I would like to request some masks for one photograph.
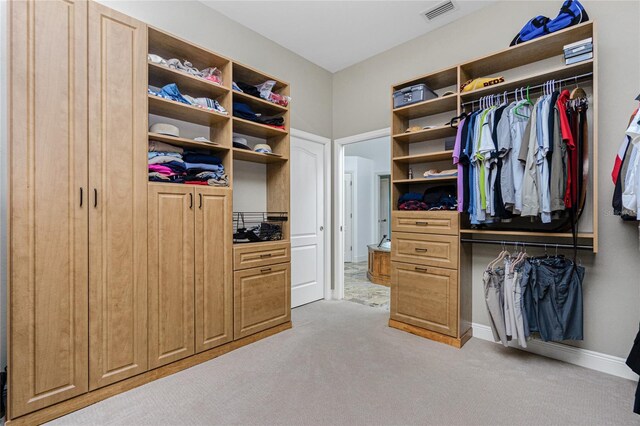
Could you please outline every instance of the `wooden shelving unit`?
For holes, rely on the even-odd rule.
[[[592,210],[588,214],[592,222],[592,229],[580,232],[580,239],[590,240],[596,253],[598,240],[597,181],[598,154],[597,55],[595,24],[590,21],[473,60],[393,85],[392,92],[422,82],[441,94],[445,88],[454,91],[454,95],[434,99],[392,110],[392,201],[397,212],[397,201],[403,193],[413,190],[422,192],[427,184],[446,181],[437,179],[408,179],[408,168],[415,164],[422,164],[428,168],[430,163],[447,161],[451,157],[450,152],[446,157],[443,148],[442,139],[455,136],[456,129],[444,126],[408,133],[404,131],[412,125],[411,120],[425,119],[436,114],[450,112],[452,117],[460,114],[463,110],[463,105],[479,99],[484,96],[511,91],[517,88],[538,85],[553,79],[558,80],[592,73],[592,77],[588,78],[591,95],[589,110],[593,117],[588,120],[592,133],[589,150],[591,159],[588,193],[588,200]],[[563,46],[592,36],[594,40],[594,59],[570,65],[564,65]],[[482,235],[516,235],[523,237],[567,238],[568,233],[533,231],[489,229],[475,230],[462,227],[461,232]],[[507,76],[505,82],[468,92],[458,93],[458,89],[466,80],[503,74]],[[536,72],[526,73],[526,66],[534,64]],[[539,94],[540,90],[530,92],[532,97]],[[564,86],[573,86],[573,82],[569,81]],[[413,148],[421,142],[421,149]],[[466,104],[464,109],[469,111],[470,107]],[[429,145],[429,149],[424,148],[425,143]]]
[[[233,158],[237,160],[249,161],[254,162],[267,164],[284,162],[289,159],[278,155],[273,155],[251,151],[237,148],[233,148]]]
[[[235,117],[233,118],[234,126],[234,133],[239,133],[260,138],[268,138],[282,136],[287,136],[288,131],[266,125]]]
[[[186,148],[203,149],[211,150],[228,151],[229,149],[228,147],[220,145],[219,143],[208,143],[204,142],[196,141],[192,139],[176,137],[150,132],[148,134],[148,140],[154,140],[159,141]]]
[[[160,87],[172,83],[176,83],[182,92],[195,97],[205,96],[214,99],[227,94],[230,89],[205,79],[193,76],[189,74],[161,65],[150,62],[148,63],[149,75],[149,85]]]
[[[213,125],[220,122],[229,120],[229,115],[222,114],[215,111],[189,105],[179,102],[162,98],[154,95],[148,94],[149,109],[149,113],[187,122],[208,126]]]

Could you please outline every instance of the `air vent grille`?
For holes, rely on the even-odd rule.
[[[455,5],[452,1],[448,0],[448,1],[443,2],[428,10],[423,12],[423,16],[429,21],[437,18],[456,9]]]

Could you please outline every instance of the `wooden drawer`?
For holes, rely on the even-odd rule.
[[[414,265],[392,262],[391,274],[392,274],[390,315],[391,319],[447,335],[457,337],[458,317],[458,278],[457,271],[447,269]]]
[[[291,285],[290,278],[291,268],[290,263],[242,270],[234,273],[234,340],[256,333],[289,321],[291,317],[290,297]]]
[[[260,243],[234,246],[234,270],[239,270],[282,263],[290,262],[290,242],[270,242],[268,243]]]
[[[458,212],[446,211],[394,211],[392,214],[392,232],[408,232],[434,234],[458,235],[459,231],[459,216]]]
[[[458,236],[415,234],[397,232],[392,234],[391,255],[391,261],[410,263],[421,265],[435,266],[453,269],[458,269]]]

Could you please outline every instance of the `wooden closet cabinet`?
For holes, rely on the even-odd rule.
[[[144,142],[147,124],[145,98],[146,72],[146,25],[91,1],[10,1],[11,65],[10,159],[11,164],[9,246],[9,418],[15,418],[146,370],[146,149]]]
[[[89,134],[89,186],[90,190],[89,223],[89,308],[90,388],[94,389],[143,372],[147,370],[147,203],[147,148],[144,142],[147,132],[146,97],[146,50],[147,28],[145,24],[94,2],[89,2],[88,62]]]
[[[231,341],[232,337],[231,238],[230,234],[231,206],[228,190],[208,187],[199,188],[183,185],[154,183],[149,185],[149,362],[152,369]]]

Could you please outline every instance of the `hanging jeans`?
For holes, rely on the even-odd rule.
[[[544,259],[535,259],[530,261],[533,267],[533,272],[530,278],[529,286],[532,290],[533,306],[540,336],[544,341],[583,340],[583,318],[582,285],[584,274],[584,268],[576,265],[570,260],[559,257]]]
[[[508,344],[505,325],[503,305],[504,304],[502,287],[504,272],[502,269],[496,269],[492,271],[487,269],[484,273],[483,279],[485,294],[485,299],[489,316],[491,327],[495,342],[501,342],[506,347]]]

